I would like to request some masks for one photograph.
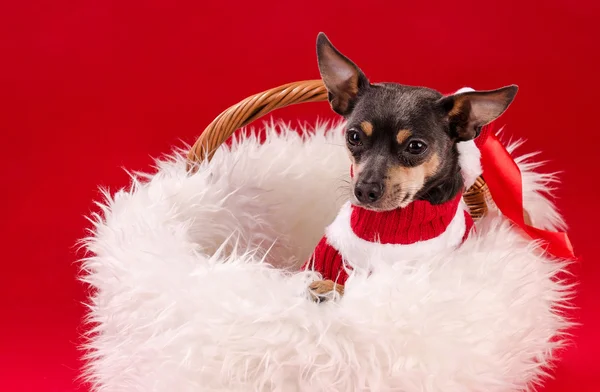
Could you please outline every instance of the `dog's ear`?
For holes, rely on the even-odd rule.
[[[454,94],[440,99],[439,103],[443,110],[449,121],[450,136],[457,141],[465,141],[470,140],[478,136],[483,126],[491,122],[500,116],[509,107],[516,95],[519,87],[515,85],[511,85],[499,89],[486,91],[472,91]]]
[[[328,99],[333,110],[337,113],[344,116],[348,115],[352,110],[354,104],[359,92],[369,84],[368,80],[359,68],[350,60],[338,51],[331,43],[324,33],[319,33],[317,40],[317,54],[319,70],[323,81],[328,91]]]

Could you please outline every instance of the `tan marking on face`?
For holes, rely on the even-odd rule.
[[[383,198],[382,203],[384,209],[392,209],[405,206],[413,201],[414,197],[423,187],[426,181],[437,172],[440,164],[440,159],[437,153],[434,152],[425,162],[418,166],[414,167],[395,166],[388,169],[388,174],[385,183],[386,193]],[[408,199],[404,200],[407,195],[409,195]]]
[[[386,209],[392,209],[400,207],[403,207],[411,201],[416,193],[423,187],[425,180],[425,169],[423,164],[415,167],[406,167],[398,165],[390,168],[388,171],[388,177],[385,181],[386,194],[382,203],[386,205]],[[406,203],[402,204],[402,200],[408,195],[411,195]]]
[[[370,122],[366,121],[364,121],[360,123],[361,128],[366,135],[370,137],[372,135],[373,131],[373,126]]]
[[[396,138],[398,144],[401,144],[409,138],[412,134],[413,133],[409,130],[407,129],[403,129],[399,131],[398,132]]]
[[[423,166],[425,173],[425,178],[426,180],[433,176],[437,171],[437,168],[438,170],[440,164],[440,160],[438,154],[434,152],[435,153],[432,153],[428,160],[421,165]]]
[[[356,163],[353,157],[351,158],[353,170],[353,178],[350,179],[352,186],[351,188],[354,189],[360,177],[362,172],[366,165],[365,166],[364,162],[359,164]]]

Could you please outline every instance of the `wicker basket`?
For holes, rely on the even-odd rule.
[[[197,167],[196,163],[211,159],[216,151],[236,130],[249,124],[276,109],[299,103],[312,102],[318,102],[327,100],[327,91],[321,80],[309,80],[290,83],[253,95],[230,107],[224,111],[211,122],[194,144],[188,154],[189,161],[188,170],[194,172]],[[479,177],[471,188],[464,193],[463,198],[469,208],[471,216],[475,219],[482,217],[487,211],[487,201],[491,200],[488,188],[483,178]]]

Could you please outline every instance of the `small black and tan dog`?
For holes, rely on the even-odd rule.
[[[352,164],[353,172],[352,181],[353,205],[372,211],[388,211],[405,207],[417,200],[426,200],[432,205],[439,205],[454,199],[465,185],[460,171],[457,143],[474,139],[479,133],[482,127],[499,117],[513,101],[518,89],[515,85],[488,91],[473,91],[446,96],[430,88],[409,86],[395,83],[371,83],[359,68],[333,46],[325,34],[319,33],[317,40],[317,54],[320,73],[328,92],[328,99],[333,110],[347,121],[346,144]],[[318,294],[331,291],[334,286],[332,280],[315,281],[310,288]]]
[[[328,99],[333,110],[347,120],[346,142],[354,167],[353,189],[356,200],[362,207],[378,210],[387,210],[405,206],[417,199],[425,199],[436,205],[449,200],[460,190],[463,184],[458,163],[457,143],[475,138],[482,127],[500,116],[507,108],[517,93],[517,86],[510,86],[491,91],[470,92],[446,97],[439,92],[429,88],[408,86],[395,83],[377,83],[371,84],[359,68],[335,48],[324,34],[320,33],[317,40],[318,64],[323,81],[329,93]]]

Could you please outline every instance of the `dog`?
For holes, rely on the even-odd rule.
[[[345,133],[346,146],[351,162],[351,181],[352,199],[344,206],[319,243],[310,259],[304,267],[321,273],[323,280],[314,281],[309,287],[310,296],[317,301],[343,295],[344,285],[347,275],[343,267],[350,258],[362,258],[377,247],[393,261],[396,256],[426,257],[445,248],[459,246],[471,231],[472,221],[467,211],[461,210],[461,197],[465,187],[465,181],[461,172],[458,143],[471,141],[478,136],[482,128],[503,114],[514,99],[519,88],[514,84],[494,90],[462,92],[447,96],[433,89],[392,83],[371,83],[359,67],[335,48],[323,32],[317,36],[317,56],[320,75],[328,93],[328,100],[333,111],[344,118],[347,125]]]

